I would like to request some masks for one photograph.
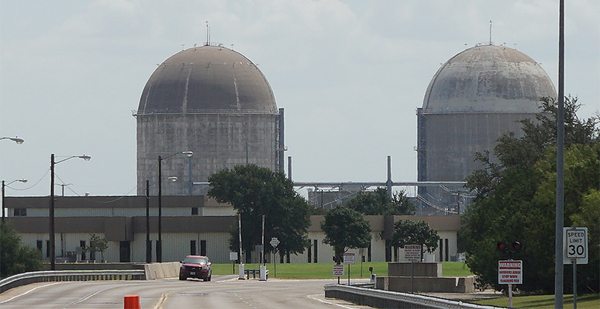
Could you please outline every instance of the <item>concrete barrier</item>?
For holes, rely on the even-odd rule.
[[[388,276],[410,276],[414,271],[414,276],[423,277],[442,277],[442,263],[388,263]]]
[[[411,284],[413,292],[435,292],[458,293],[471,293],[475,291],[474,284],[475,279],[474,276],[464,277],[414,277],[414,279],[405,276],[399,277],[376,277],[376,288],[383,290],[401,292],[411,292]]]
[[[145,270],[147,280],[151,280],[169,278],[173,278],[178,277],[181,264],[180,262],[169,262],[165,263],[160,263],[144,264],[144,272]]]
[[[449,300],[421,295],[385,291],[367,288],[342,285],[325,285],[325,297],[347,300],[356,304],[379,308],[405,308],[426,309],[433,308],[456,309],[468,308],[491,309],[500,307],[479,305]]]

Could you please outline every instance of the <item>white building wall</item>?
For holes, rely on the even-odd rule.
[[[206,253],[213,263],[229,263],[229,233],[162,233],[162,240],[163,245],[162,252],[162,262],[181,261],[185,256],[190,254],[190,240],[196,240],[196,253],[201,255],[201,241],[206,240]],[[131,244],[132,257],[131,255],[132,262],[146,262],[146,233],[136,233]],[[152,242],[152,261],[156,261],[156,245],[158,237],[157,233],[151,233],[150,238]]]
[[[57,233],[55,236],[55,248],[57,257],[67,257],[70,252],[76,252],[82,241],[86,241],[86,246],[90,246],[90,234],[84,233]],[[30,233],[24,234],[20,234],[22,243],[26,246],[37,249],[37,241],[42,240],[42,258],[45,260],[49,260],[48,248],[49,234],[45,233],[36,234]],[[107,250],[103,253],[105,261],[119,262],[120,242],[116,241],[109,241]],[[102,259],[102,254],[98,251],[95,255],[95,261],[100,262]],[[90,260],[90,254],[89,252],[85,254],[86,260]],[[101,233],[96,233],[100,238],[105,236]]]
[[[146,209],[145,208],[58,208],[55,209],[55,216],[58,217],[142,217],[146,215]],[[218,207],[198,207],[198,215],[203,216],[232,216],[237,214],[233,209],[233,207],[226,207],[220,206]],[[192,216],[192,207],[163,207],[162,212],[162,216]],[[49,210],[46,208],[27,208],[27,217],[49,217]],[[152,206],[149,211],[150,216],[154,217],[158,216],[158,209],[156,206]],[[8,216],[13,217],[12,212]]]

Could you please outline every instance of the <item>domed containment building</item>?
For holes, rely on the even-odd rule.
[[[184,50],[172,56],[158,66],[146,84],[135,115],[137,120],[137,195],[145,195],[146,179],[150,182],[151,194],[157,194],[158,172],[158,157],[161,156],[162,192],[166,195],[179,195],[198,194],[201,190],[192,182],[206,182],[209,176],[223,168],[232,168],[236,165],[250,163],[276,170],[283,168],[283,155],[279,150],[283,150],[283,109],[278,110],[272,90],[266,78],[254,63],[240,53],[224,47],[207,45]]]
[[[556,97],[556,91],[548,75],[536,61],[521,52],[504,46],[480,45],[466,50],[454,56],[443,65],[432,78],[425,95],[422,108],[418,108],[418,181],[462,181],[474,170],[482,167],[481,162],[475,162],[475,152],[492,151],[496,141],[504,131],[514,131],[518,136],[522,135],[521,124],[515,121],[533,117],[540,112],[540,97]],[[420,194],[425,196],[433,192],[421,189]],[[440,196],[429,196],[430,200],[440,199]],[[456,196],[452,200],[456,207]]]

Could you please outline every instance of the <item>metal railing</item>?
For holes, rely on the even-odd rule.
[[[68,270],[62,271],[40,271],[23,273],[11,276],[4,279],[0,280],[0,293],[19,286],[40,282],[67,281],[83,281],[106,280],[146,280],[145,270],[80,270],[78,271]]]
[[[456,301],[421,295],[396,292],[345,285],[325,285],[325,297],[342,299],[355,303],[380,308],[416,308],[420,309],[439,308],[457,309],[462,308],[495,309],[500,307],[473,304],[460,301]]]

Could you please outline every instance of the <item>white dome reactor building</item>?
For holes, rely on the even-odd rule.
[[[481,163],[475,161],[475,152],[493,151],[496,140],[503,132],[512,131],[518,136],[522,135],[519,120],[535,117],[540,111],[540,98],[545,97],[557,97],[554,85],[540,64],[521,52],[504,46],[480,45],[466,50],[456,55],[443,64],[433,77],[427,89],[422,108],[417,109],[418,125],[418,181],[462,181],[474,170],[482,167]],[[433,203],[444,199],[438,194],[434,194],[435,189],[420,188],[420,196]],[[441,206],[456,205],[457,198],[448,198]]]
[[[232,168],[236,165],[249,163],[275,170],[283,168],[283,109],[278,110],[273,92],[266,78],[254,63],[240,53],[224,47],[207,45],[184,50],[172,56],[159,65],[145,85],[135,116],[137,120],[137,195],[145,195],[145,181],[149,180],[152,194],[156,194],[158,178],[158,157],[161,156],[162,190],[165,195],[188,195],[205,193],[192,183],[206,182],[209,176],[223,168]]]

